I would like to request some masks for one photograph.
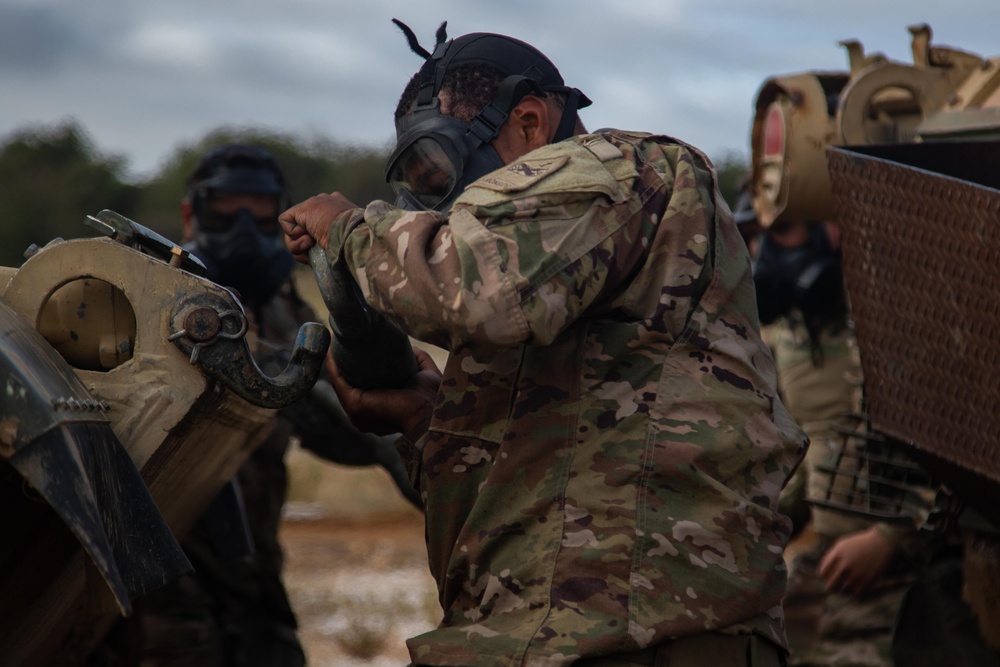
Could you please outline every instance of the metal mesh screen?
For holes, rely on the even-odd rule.
[[[926,522],[938,500],[939,486],[926,470],[906,455],[898,443],[880,433],[871,432],[864,423],[863,416],[858,416],[858,428],[841,430],[841,442],[827,462],[816,467],[828,476],[824,496],[810,499],[812,504],[886,522],[920,526]]]
[[[996,482],[1000,481],[1000,282],[1000,190],[846,149],[831,149],[827,152],[837,221],[841,226],[845,277],[857,332],[872,428]],[[983,164],[982,170],[1000,174],[1000,148],[996,148],[992,165]],[[963,173],[976,172],[965,160],[961,165]],[[922,163],[935,164],[924,152]]]

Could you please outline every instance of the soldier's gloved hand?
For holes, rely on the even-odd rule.
[[[897,548],[876,526],[866,530],[845,536],[833,544],[820,561],[819,574],[824,579],[828,591],[856,596],[865,594],[879,578],[888,571],[897,555]]]
[[[384,435],[402,433],[413,442],[419,438],[426,430],[435,401],[442,376],[431,356],[424,350],[413,347],[419,370],[403,389],[386,389],[364,390],[350,385],[340,374],[332,355],[328,354],[326,366],[330,381],[353,425],[361,431]]]
[[[279,222],[285,235],[285,244],[296,260],[309,265],[308,251],[315,243],[325,250],[328,232],[332,221],[341,213],[358,207],[338,191],[333,193],[316,195],[288,209],[279,216]]]

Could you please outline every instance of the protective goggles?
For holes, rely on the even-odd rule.
[[[431,103],[418,107],[397,121],[397,146],[386,166],[385,177],[397,196],[396,206],[403,209],[445,211],[469,184],[505,165],[490,143],[499,133],[511,110],[527,94],[544,96],[548,93],[532,78],[513,74],[504,80],[491,102],[467,124],[455,118],[441,114],[439,100],[435,96]],[[562,86],[550,86],[548,92],[568,94],[568,101],[553,141],[561,141],[573,134],[577,109],[591,103],[579,90]]]
[[[400,137],[396,149],[388,161],[385,176],[397,197],[396,206],[408,210],[447,210],[467,185],[484,175],[503,166],[503,161],[489,143],[472,133],[469,125],[457,119],[442,115],[423,112],[402,117],[399,122]]]
[[[280,230],[278,219],[280,208],[280,195],[254,195],[252,201],[233,209],[227,209],[221,210],[212,206],[212,197],[210,193],[207,197],[200,197],[195,203],[195,214],[199,228],[206,232],[225,232],[230,230],[238,221],[247,217],[251,218],[260,233],[267,235],[277,234]]]

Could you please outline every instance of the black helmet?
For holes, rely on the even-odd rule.
[[[272,194],[279,197],[279,209],[287,206],[287,194],[284,173],[273,154],[260,147],[242,144],[227,144],[210,150],[201,157],[187,181],[188,195],[192,202],[204,197],[209,191],[214,190],[256,194]]]
[[[409,28],[397,22],[411,40],[410,44],[419,55],[423,55],[429,62],[425,75],[433,73],[434,77],[425,76],[415,107],[426,104],[439,93],[446,71],[453,67],[470,63],[479,63],[491,66],[507,76],[519,76],[532,80],[542,91],[571,94],[575,91],[580,97],[573,110],[591,105],[591,100],[576,89],[566,86],[558,69],[543,53],[531,45],[512,37],[491,33],[471,33],[444,42],[446,22],[439,31],[437,43],[433,54],[427,52],[416,43]]]

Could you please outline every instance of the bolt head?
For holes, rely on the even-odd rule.
[[[206,307],[199,307],[190,312],[186,317],[184,323],[184,328],[186,333],[189,338],[198,342],[205,342],[214,338],[221,331],[221,320],[218,314],[214,309]]]

